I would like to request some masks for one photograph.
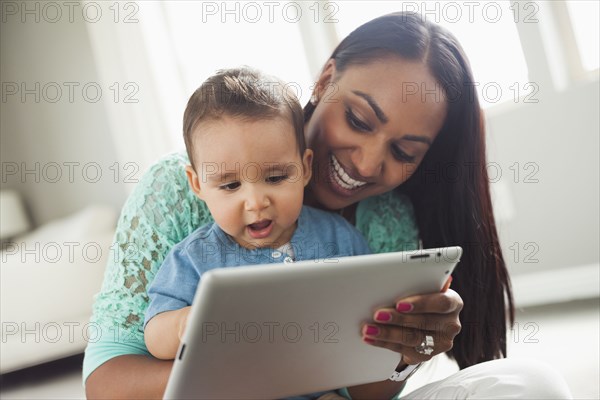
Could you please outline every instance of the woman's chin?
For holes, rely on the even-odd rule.
[[[315,202],[319,207],[330,210],[339,210],[349,206],[359,201],[365,197],[357,196],[359,193],[353,195],[341,194],[335,191],[327,182],[322,182],[324,183],[312,185],[312,196]]]

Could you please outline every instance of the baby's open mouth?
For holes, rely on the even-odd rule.
[[[273,226],[272,220],[268,219],[264,219],[248,225],[247,226],[249,235],[254,238],[258,239],[266,237],[270,234]]]

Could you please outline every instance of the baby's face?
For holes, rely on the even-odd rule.
[[[279,247],[291,239],[302,207],[304,186],[308,183],[311,173],[312,152],[308,149],[302,158],[299,153],[292,124],[289,120],[282,118],[248,121],[237,118],[227,117],[204,125],[194,133],[194,152],[195,170],[190,167],[186,170],[192,189],[207,205],[216,223],[239,244],[247,248],[266,247]]]

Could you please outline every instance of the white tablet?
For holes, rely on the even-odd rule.
[[[439,292],[460,259],[462,251],[460,247],[445,248],[349,257],[316,261],[217,269],[209,271],[202,276],[190,314],[186,331],[178,352],[165,393],[165,398],[224,399],[270,399],[304,394],[384,380],[390,377],[400,360],[398,353],[366,344],[361,340],[361,323],[371,321],[375,308],[393,306],[398,298],[411,295]]]

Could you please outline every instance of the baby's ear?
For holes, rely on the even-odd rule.
[[[304,153],[302,161],[303,165],[303,181],[305,187],[309,182],[312,176],[312,171],[313,151],[310,149],[306,149]]]
[[[187,165],[185,169],[187,178],[189,183],[190,187],[197,197],[201,198],[201,188],[199,178],[196,172],[191,165]]]

